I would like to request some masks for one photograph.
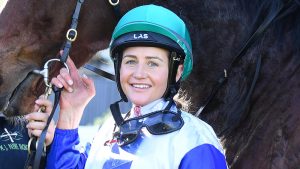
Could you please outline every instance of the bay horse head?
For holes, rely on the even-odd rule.
[[[16,0],[9,0],[2,12],[0,18],[0,56],[1,60],[0,65],[0,110],[7,116],[23,115],[32,111],[34,101],[39,95],[43,93],[45,87],[42,82],[40,76],[31,73],[33,70],[42,68],[44,63],[49,59],[56,57],[65,39],[66,32],[70,26],[72,14],[76,4],[76,0],[68,1],[70,0],[29,1],[23,2]],[[87,0],[82,7],[78,27],[78,35],[77,39],[74,43],[70,54],[77,66],[80,67],[85,63],[98,51],[107,47],[110,40],[110,36],[117,21],[114,11],[108,1],[93,1]]]

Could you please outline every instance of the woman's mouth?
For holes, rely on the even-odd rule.
[[[151,85],[145,84],[131,84],[131,86],[135,87],[133,88],[143,89],[147,89],[151,87]]]

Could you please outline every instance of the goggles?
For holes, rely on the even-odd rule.
[[[118,144],[119,146],[123,146],[131,143],[135,141],[138,137],[140,133],[140,131],[142,127],[146,127],[149,132],[154,135],[161,135],[173,132],[179,130],[184,124],[184,122],[181,116],[181,112],[179,109],[177,113],[172,111],[166,110],[159,110],[161,111],[157,111],[141,116],[126,120],[119,126],[118,140]]]

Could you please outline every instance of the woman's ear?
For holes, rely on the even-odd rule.
[[[176,77],[176,82],[179,80],[182,75],[184,66],[182,65],[184,64],[180,64],[178,67]]]

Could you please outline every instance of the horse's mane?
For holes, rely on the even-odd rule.
[[[290,26],[290,28],[289,28],[295,36],[293,36],[293,40],[296,44],[300,42],[299,35],[300,37],[300,30],[298,29],[300,25],[300,18],[295,15],[289,15],[294,13],[298,11],[299,9],[300,3],[296,0],[292,1],[274,0],[263,0],[265,1],[258,0],[254,0],[250,2],[246,1],[240,1],[240,6],[247,11],[243,16],[247,16],[249,20],[249,18],[253,18],[254,19],[250,19],[254,21],[250,26],[252,30],[252,34],[256,29],[256,28],[264,22],[267,17],[275,14],[275,12],[285,4],[290,3],[290,7],[291,6],[288,10],[284,10],[284,12],[280,13],[280,17],[275,20],[277,21],[274,21],[274,28],[276,32],[277,35],[283,35],[278,37],[278,41],[279,41],[283,40],[281,39],[285,32],[286,26]],[[293,25],[289,24],[292,21],[296,22]],[[285,17],[288,15],[290,16],[289,17]],[[250,22],[247,23],[251,23],[251,21]]]
[[[265,64],[260,73],[258,83],[262,82],[261,79],[270,79],[270,77],[275,76],[277,71],[272,68],[270,70],[270,64],[280,64],[285,61],[287,62],[294,56],[299,56],[300,50],[300,25],[299,4],[292,2],[290,8],[280,13],[278,18],[274,20],[263,35],[255,41],[241,58],[238,64],[235,65],[228,82],[225,83],[203,113],[201,113],[201,118],[210,123],[213,124],[214,128],[218,131],[219,135],[228,134],[235,131],[236,127],[243,123],[245,119],[249,119],[249,114],[253,109],[249,103],[245,103],[245,98],[248,93],[252,81],[258,54],[262,56],[262,64]],[[241,36],[237,46],[238,49],[241,49],[248,39],[258,28],[261,25],[279,10],[285,4],[280,0],[265,0],[263,1],[258,0],[254,1],[238,1],[236,5],[240,7],[240,13],[236,12],[228,15],[240,15],[236,16],[241,22],[241,26],[246,33]],[[228,58],[220,58],[221,62],[223,60],[228,66]],[[283,48],[287,42],[290,43],[290,48]],[[222,123],[213,123],[217,119],[224,122]],[[233,49],[234,57],[238,51],[237,49]],[[214,76],[212,81],[216,81],[218,76]],[[207,83],[214,87],[216,83]],[[272,58],[272,63],[268,63],[266,62]],[[282,59],[280,55],[289,57]],[[242,109],[244,103],[246,104],[245,109]],[[288,40],[286,34],[293,35],[288,37]],[[288,106],[283,103],[282,107]],[[278,97],[272,95],[268,97]],[[287,77],[286,79],[287,83],[289,80]],[[256,94],[255,90],[253,95],[257,95]],[[255,102],[253,98],[251,102]],[[261,113],[262,117],[265,114]]]

